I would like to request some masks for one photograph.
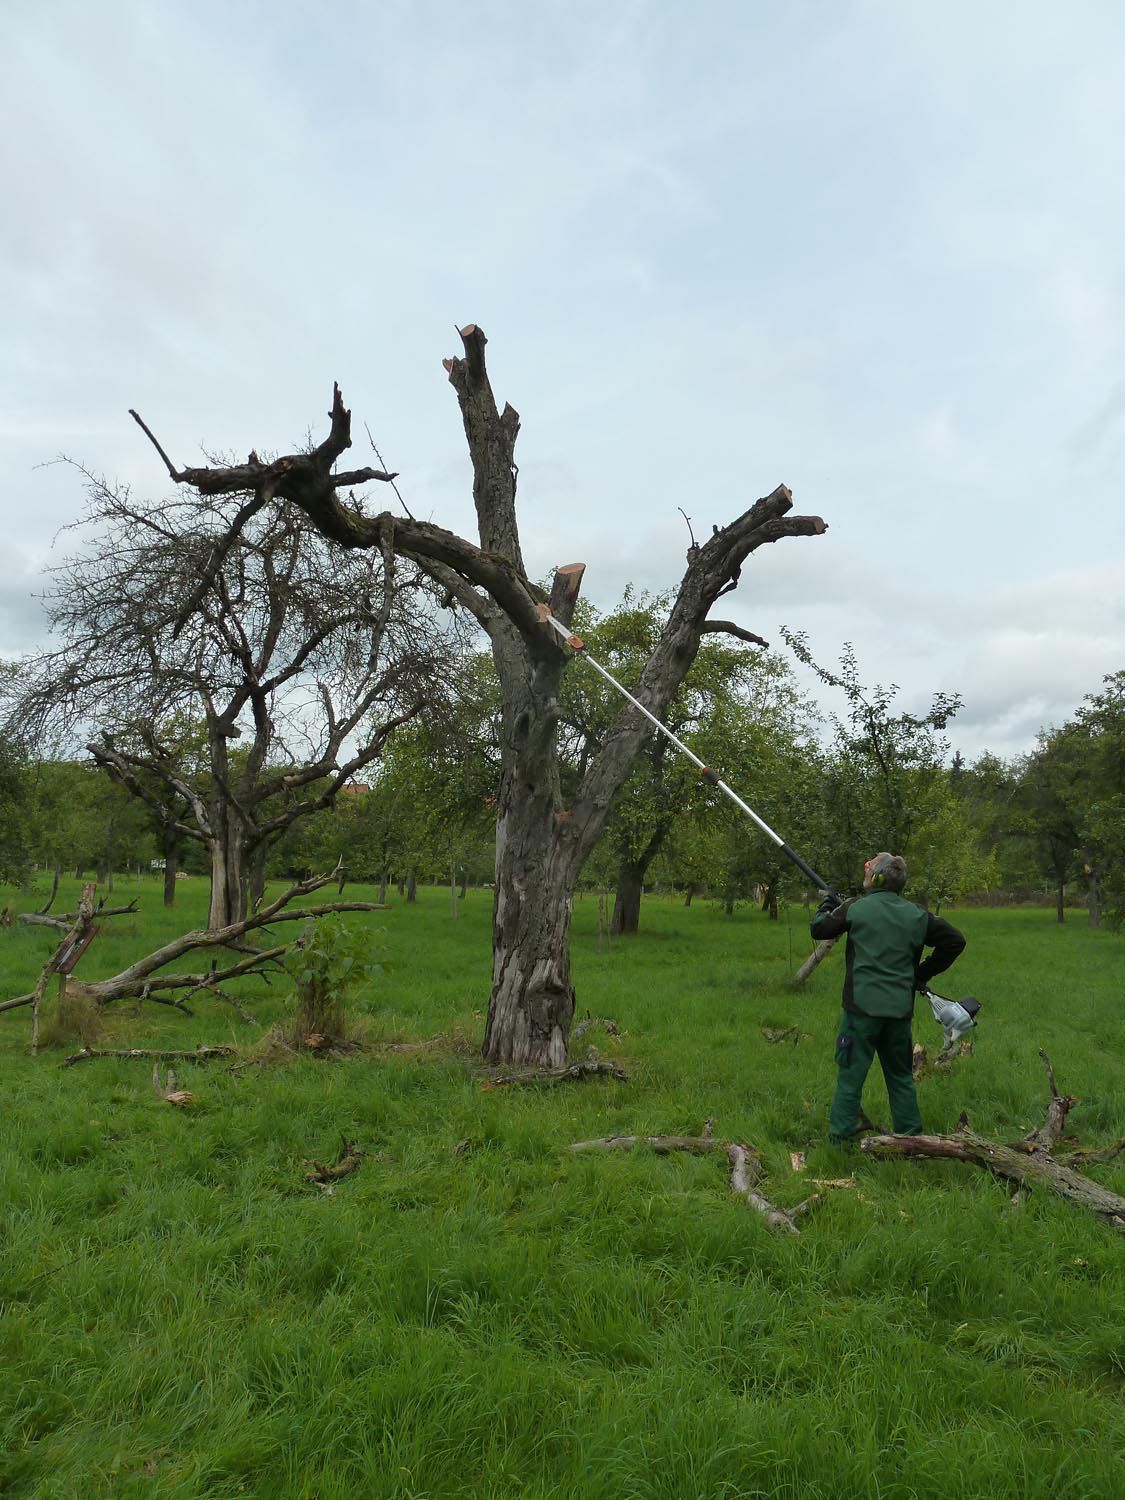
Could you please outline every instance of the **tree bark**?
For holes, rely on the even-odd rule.
[[[574,879],[578,873],[559,846],[551,797],[542,795],[521,801],[512,777],[503,776],[497,830],[496,873],[493,918],[493,982],[483,1047],[488,1062],[560,1069],[565,1063],[575,998],[570,976],[569,936]]]
[[[1059,882],[1056,889],[1056,922],[1061,925],[1065,923],[1065,887],[1063,883]]]
[[[237,840],[212,839],[210,843],[211,865],[211,893],[208,924],[212,930],[219,930],[239,921],[246,915],[246,896],[242,873],[242,848]]]

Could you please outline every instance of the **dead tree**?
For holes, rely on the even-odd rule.
[[[210,927],[220,929],[240,919],[263,889],[267,851],[296,820],[329,806],[352,777],[378,758],[393,730],[419,713],[453,652],[435,644],[439,615],[416,597],[432,585],[409,564],[399,565],[390,547],[350,555],[328,545],[298,511],[237,509],[220,495],[147,504],[89,474],[89,522],[97,531],[85,550],[55,568],[46,606],[59,647],[29,664],[16,713],[26,732],[61,728],[90,737],[85,747],[101,767],[147,808],[160,834],[170,888],[178,841],[191,840],[208,851],[211,873]],[[291,462],[313,467],[326,461],[320,448]],[[264,479],[262,496],[290,490]],[[237,542],[219,547],[229,528],[238,524]],[[282,472],[285,461],[259,468]]]
[[[259,911],[221,929],[190,930],[108,978],[89,982],[68,979],[67,994],[103,1006],[125,999],[147,1000],[192,1014],[185,1003],[197,994],[208,992],[236,1008],[244,1018],[252,1019],[223,986],[251,974],[264,975],[282,970],[281,960],[298,939],[247,951],[244,937],[283,922],[301,921],[338,912],[378,911],[377,903],[343,901],[291,909],[290,904],[336,879],[334,872],[296,883]],[[0,1013],[32,1004],[36,1031],[38,1011],[50,977],[61,972],[78,945],[89,942],[96,913],[91,888],[89,899],[80,904],[80,920],[63,939],[42,970],[33,990],[0,1003]],[[217,963],[198,971],[166,972],[169,966],[197,950],[221,946],[236,947],[244,956],[219,968]]]
[[[342,480],[330,465],[350,444],[350,415],[335,387],[330,434],[315,465],[302,456],[260,464],[178,470],[152,437],[174,481],[196,488],[201,497],[250,494],[240,513],[255,514],[272,498],[289,500],[341,548],[392,551],[414,561],[444,591],[444,602],[466,612],[489,637],[502,692],[500,787],[497,802],[496,869],[493,921],[493,974],[483,1051],[488,1061],[560,1068],[564,1064],[575,1001],[570,975],[569,932],[574,886],[640,750],[653,731],[631,705],[618,716],[568,802],[561,794],[558,756],[559,688],[571,652],[546,621],[547,611],[569,626],[585,565],[561,566],[548,596],[530,581],[524,565],[516,513],[518,413],[509,405],[498,408],[486,370],[484,331],[470,324],[460,331],[463,355],[443,361],[460,406],[472,467],[479,541],[472,542],[438,526],[384,513],[372,517],[339,500]],[[641,671],[635,695],[650,713],[662,718],[694,660],[713,604],[737,587],[744,564],[757,549],[786,537],[818,535],[827,529],[820,517],[792,515],[792,495],[783,484],[688,551],[687,566],[654,650]],[[184,608],[206,590],[243,524],[237,516]]]
[[[1112,1160],[1125,1151],[1125,1138],[1105,1148],[1077,1148],[1060,1154],[1058,1148],[1068,1113],[1078,1101],[1074,1096],[1059,1094],[1050,1062],[1041,1049],[1040,1054],[1047,1071],[1051,1095],[1043,1125],[1019,1141],[1003,1143],[985,1138],[970,1129],[966,1115],[962,1115],[957,1131],[951,1136],[928,1136],[874,1135],[861,1141],[861,1150],[877,1157],[906,1156],[969,1162],[1016,1186],[1017,1191],[1043,1186],[1094,1215],[1120,1232],[1125,1234],[1125,1198],[1080,1173],[1079,1167]]]

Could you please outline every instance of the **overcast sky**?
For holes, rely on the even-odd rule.
[[[584,559],[588,597],[611,606],[626,582],[661,590],[679,581],[687,539],[681,506],[702,537],[783,481],[830,532],[759,551],[723,610],[779,644],[778,626],[804,630],[827,662],[851,639],[866,678],[900,683],[903,706],[923,708],[939,687],[965,696],[952,738],[967,752],[1019,753],[1125,662],[1125,529],[1120,498],[1125,459],[1125,10],[1117,0],[723,2],[465,3],[41,0],[4,6],[0,114],[5,146],[0,220],[0,447],[6,483],[0,565],[0,655],[31,649],[43,636],[35,590],[55,533],[83,504],[74,472],[41,465],[62,451],[151,495],[168,480],[126,410],[136,405],[180,465],[209,450],[287,451],[324,426],[334,378],[355,414],[358,463],[366,421],[415,514],[466,531],[473,516],[463,429],[440,359],[459,350],[454,325],[477,321],[488,332],[492,384],[524,419],[518,452],[526,561],[533,574]]]

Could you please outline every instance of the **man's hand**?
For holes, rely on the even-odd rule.
[[[827,891],[824,895],[817,909],[817,915],[824,915],[830,913],[838,908],[842,904],[843,898],[833,891]]]

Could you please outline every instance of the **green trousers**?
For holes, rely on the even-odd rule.
[[[837,1082],[829,1119],[830,1138],[834,1141],[852,1140],[856,1134],[863,1088],[874,1057],[878,1055],[887,1088],[894,1131],[901,1134],[921,1134],[922,1126],[912,1073],[912,1018],[881,1018],[842,1011],[836,1045]]]

